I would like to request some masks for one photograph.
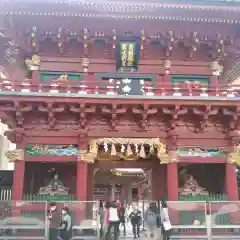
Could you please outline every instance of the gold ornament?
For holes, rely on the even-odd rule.
[[[88,163],[94,163],[96,156],[95,154],[87,152],[87,150],[79,150],[77,155],[80,161]]]
[[[170,158],[168,154],[166,149],[166,145],[164,145],[164,144],[160,142],[157,146],[156,144],[157,151],[157,155],[160,160],[160,163],[163,164],[168,164],[170,162]]]
[[[232,152],[228,154],[228,160],[227,158],[228,163],[237,163],[235,164],[240,165],[240,145],[236,146],[235,145]]]
[[[87,149],[79,150],[77,156],[79,157],[80,161],[82,161],[88,163],[94,163],[94,162],[97,157],[98,150],[98,146],[96,142],[97,141],[91,141],[90,145],[89,146],[89,152]]]
[[[25,60],[25,64],[29,70],[33,71],[34,70],[39,70],[40,62],[40,56],[36,55],[33,55],[31,59],[27,59]]]
[[[68,84],[69,80],[68,82],[68,75],[64,73],[65,74],[61,75],[60,76],[57,80],[57,82],[59,85],[63,85]]]
[[[9,162],[12,162],[24,160],[24,150],[20,149],[14,149],[16,150],[7,151],[5,154],[9,160]]]

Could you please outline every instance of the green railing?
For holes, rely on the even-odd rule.
[[[203,195],[198,195],[194,196],[190,195],[179,195],[179,199],[177,200],[184,201],[227,201],[228,199],[227,195],[221,194],[211,194],[207,196]]]
[[[65,196],[61,195],[53,195],[55,196],[47,195],[40,195],[30,194],[26,194],[23,196],[23,200],[26,201],[43,201],[50,202],[65,201],[69,201],[69,202],[77,200],[75,199],[77,198],[73,195],[69,195]]]

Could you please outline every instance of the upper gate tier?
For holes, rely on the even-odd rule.
[[[2,34],[5,38],[0,40],[0,50],[9,63],[1,59],[0,65],[4,67],[10,78],[23,79],[27,74],[22,68],[23,62],[26,58],[30,58],[33,53],[41,56],[42,64],[39,70],[48,71],[63,71],[80,72],[87,69],[82,66],[87,64],[89,73],[104,72],[116,72],[116,50],[120,41],[132,40],[134,38],[138,40],[139,55],[137,72],[144,73],[164,74],[165,70],[161,61],[167,59],[172,60],[173,70],[172,74],[211,75],[210,64],[217,59],[224,68],[224,75],[219,79],[228,82],[234,81],[238,73],[238,67],[232,68],[238,58],[240,51],[240,40],[238,32],[240,17],[238,4],[224,4],[213,1],[209,4],[190,3],[183,0],[182,4],[146,1],[133,1],[129,2],[117,1],[98,1],[86,3],[85,1],[54,1],[6,0],[0,2],[2,23]],[[47,60],[43,59],[49,59],[53,57],[64,58],[51,63],[56,63],[47,65]],[[9,44],[8,39],[15,40]],[[8,46],[6,51],[6,41]],[[231,69],[230,74],[227,69]]]

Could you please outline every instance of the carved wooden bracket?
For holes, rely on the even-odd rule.
[[[228,140],[228,144],[230,147],[239,145],[240,143],[240,132],[237,130],[232,130],[231,132],[231,130],[227,132],[226,137]]]
[[[14,128],[14,129],[7,131],[4,133],[4,137],[5,135],[8,139],[10,141],[13,143],[22,143],[24,135],[24,128]]]
[[[103,106],[101,109],[102,113],[104,113],[111,116],[110,124],[113,130],[115,130],[117,125],[118,119],[117,120],[118,115],[119,115],[123,114],[127,112],[127,108],[120,107],[116,104],[114,104],[113,103],[112,108],[107,108],[109,107]]]
[[[140,115],[141,115],[140,127],[142,131],[146,131],[148,124],[148,116],[156,114],[158,111],[158,109],[156,108],[149,108],[149,105],[145,104],[143,105],[143,109],[137,108],[132,108],[133,113]]]
[[[206,127],[207,127],[207,122],[210,116],[216,115],[219,111],[219,108],[216,107],[214,108],[213,109],[211,105],[207,105],[205,109],[204,111],[203,109],[203,111],[198,108],[193,108],[193,113],[198,116],[200,117],[200,121],[198,122],[198,126],[196,127],[196,131],[202,130],[201,131]]]
[[[172,117],[172,119],[168,122],[167,123],[166,131],[168,132],[169,131],[174,130],[177,125],[177,121],[178,123],[179,116],[181,116],[187,113],[188,111],[188,109],[187,108],[183,108],[179,105],[174,105],[176,106],[172,109],[173,108],[162,108],[163,113],[167,115],[171,115]]]
[[[223,115],[230,116],[231,116],[231,121],[230,121],[228,126],[229,128],[229,130],[237,130],[239,128],[240,118],[240,106],[236,106],[236,107],[235,111],[231,111],[231,110],[227,108],[223,108]]]
[[[48,112],[48,123],[50,127],[50,128],[54,128],[56,122],[55,113],[59,113],[64,111],[65,109],[65,107],[64,106],[54,107],[56,108],[52,107],[55,105],[52,103],[47,103],[47,106],[41,105],[38,106],[38,110],[42,112]]]
[[[82,103],[76,106],[77,105],[74,105],[70,106],[70,111],[72,112],[79,113],[79,119],[80,127],[84,129],[85,127],[86,129],[87,123],[87,115],[90,113],[94,113],[96,110],[96,106],[86,107],[86,104]]]
[[[16,113],[15,112],[16,116],[16,125],[18,126],[22,126],[24,121],[23,113],[25,112],[29,112],[32,111],[32,105],[27,105],[23,106],[18,102],[14,102],[14,105]]]

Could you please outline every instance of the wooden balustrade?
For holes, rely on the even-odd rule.
[[[123,94],[121,89],[119,85],[115,82],[103,81],[81,81],[77,84],[66,84],[61,84],[54,82],[51,84],[41,84],[37,85],[30,82],[28,83],[16,83],[13,81],[6,81],[0,80],[0,92],[23,92],[55,93],[78,94],[84,95],[85,94],[108,95],[128,95],[127,93]],[[213,96],[218,97],[240,97],[240,85],[225,85],[221,84],[214,86],[210,86],[207,84],[200,84],[185,82],[187,83],[165,83],[161,82],[155,85],[151,82],[145,82],[142,88],[142,93],[138,95],[153,96],[163,96],[184,97],[189,96],[196,97],[194,96],[203,97]]]

